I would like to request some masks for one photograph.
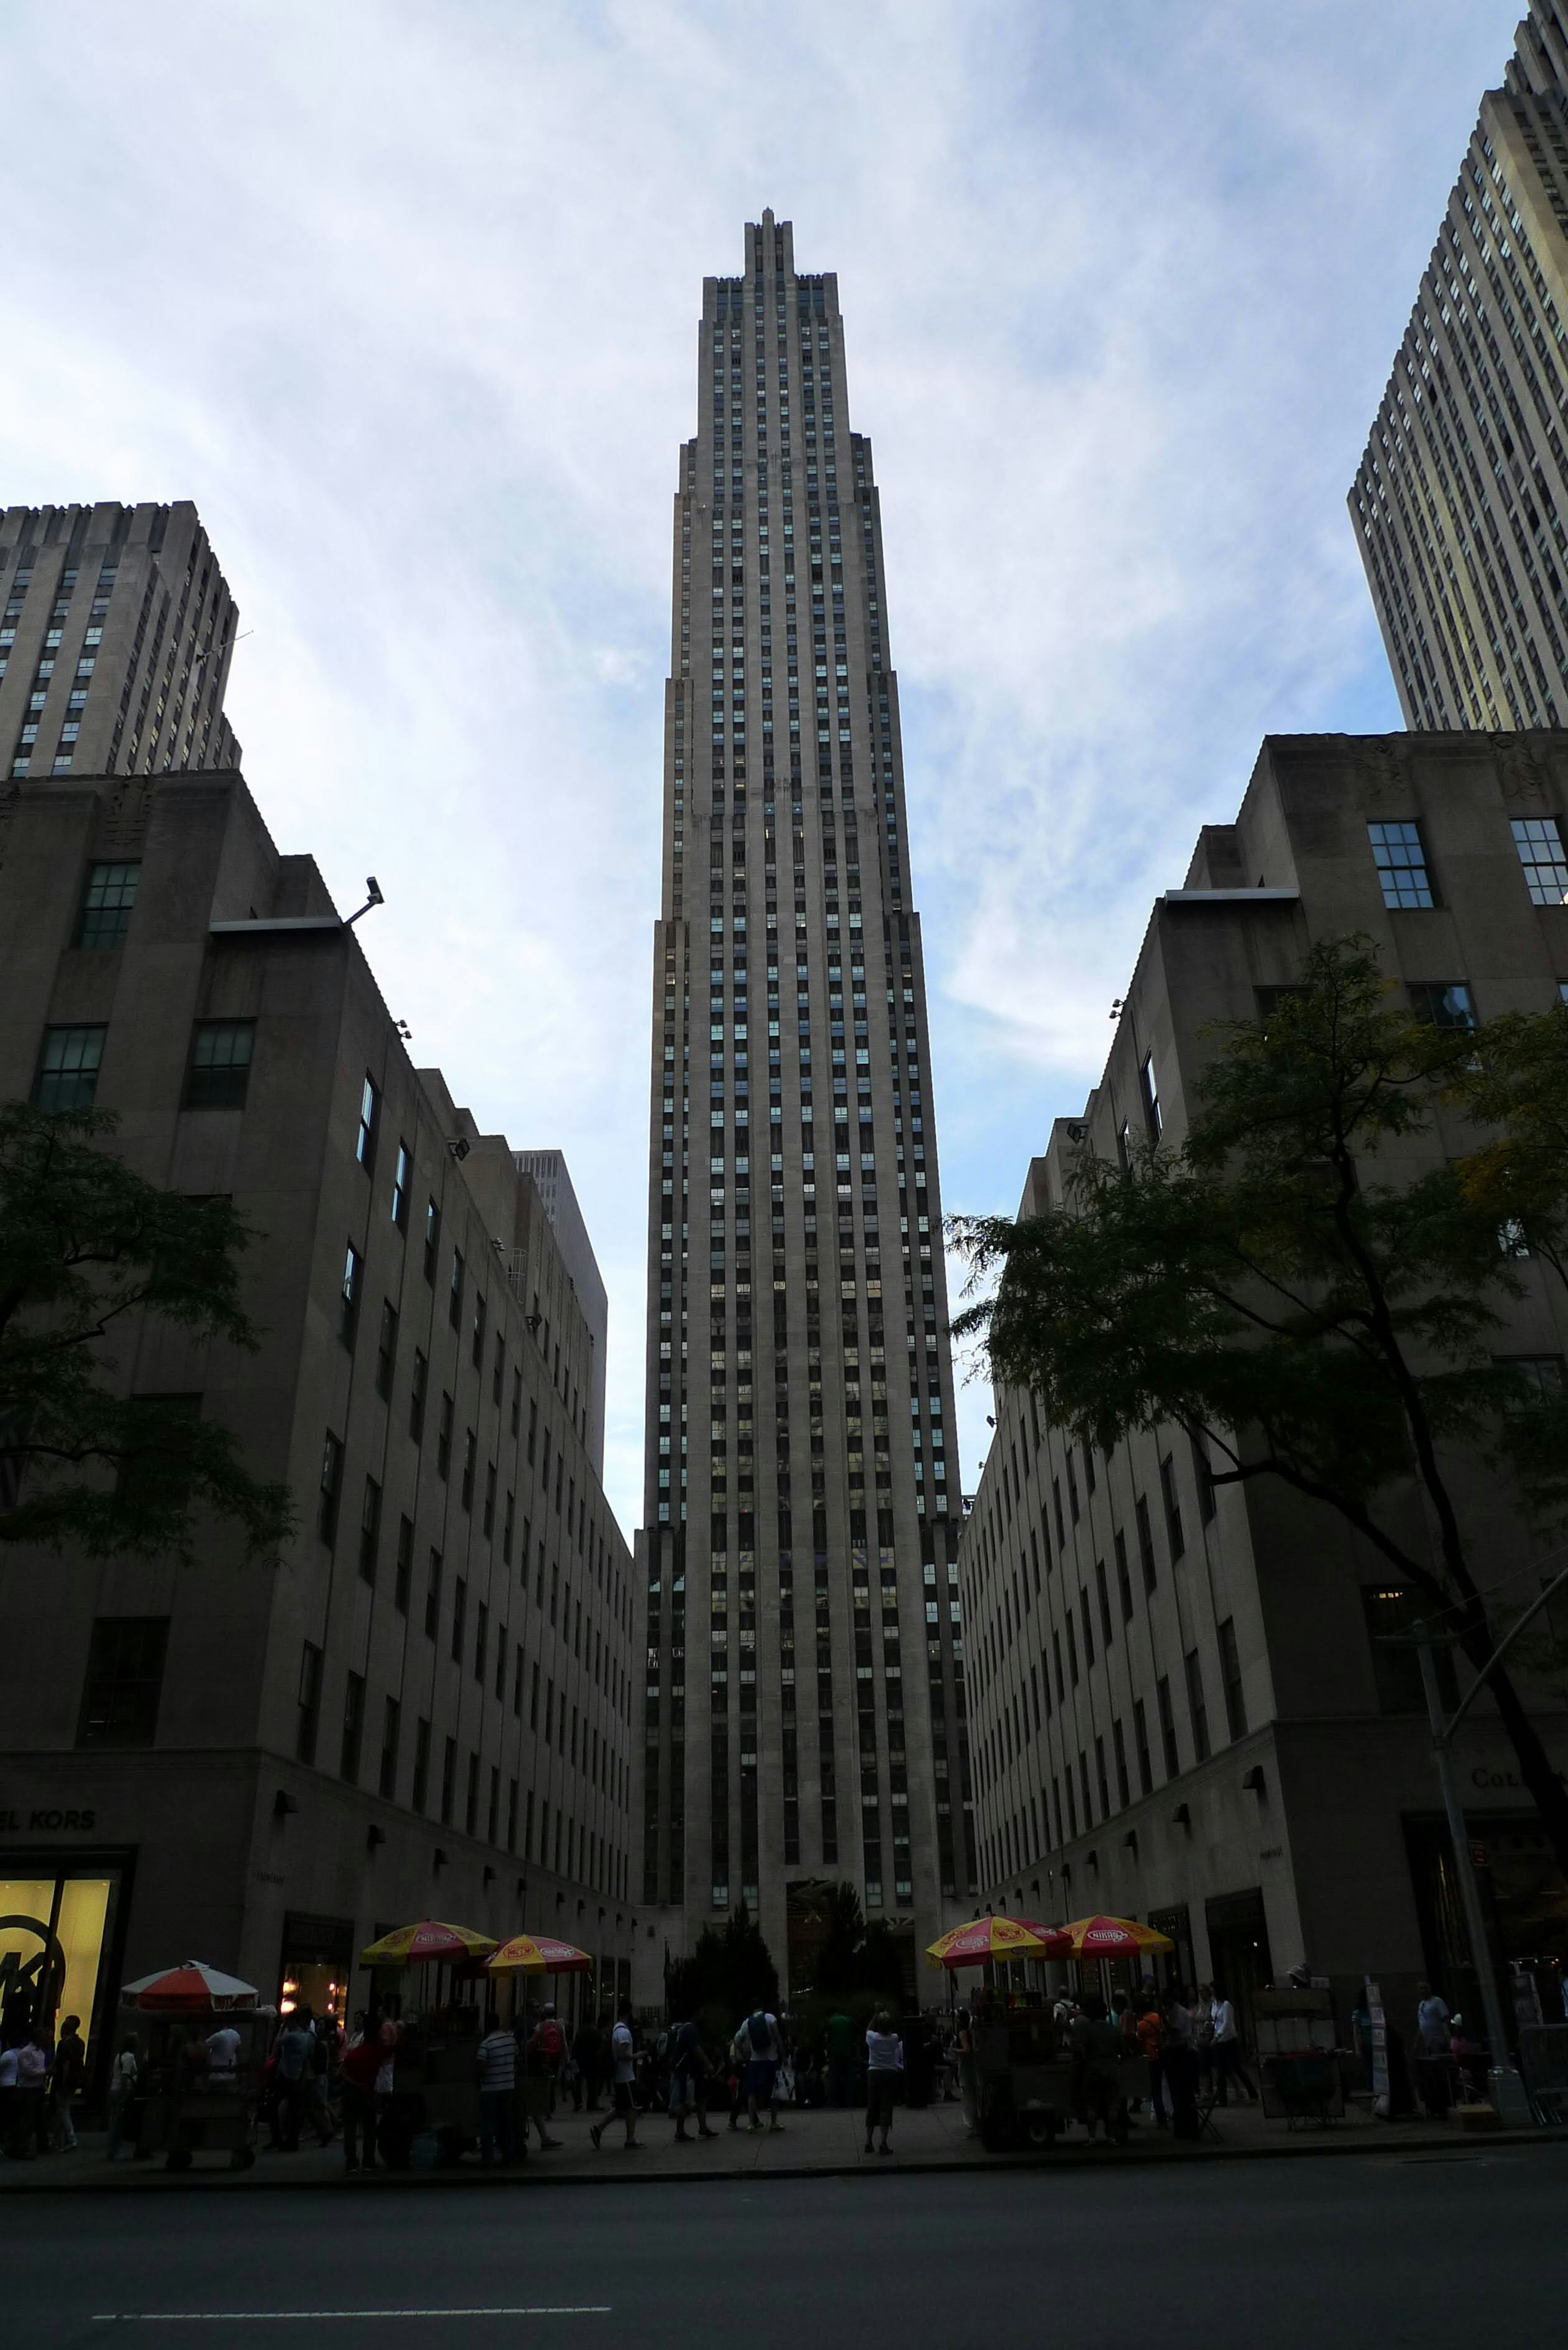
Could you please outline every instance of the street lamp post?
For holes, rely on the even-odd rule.
[[[1444,1721],[1430,1627],[1422,1619],[1413,1625],[1432,1738],[1469,1937],[1480,1990],[1486,2032],[1491,2056],[1487,2080],[1490,2102],[1505,2126],[1530,2126],[1535,2117],[1522,2078],[1509,2056],[1509,2039],[1453,1761],[1453,1738],[1469,1708],[1514,1640],[1568,1578],[1568,1568],[1563,1568],[1511,1628],[1471,1684],[1451,1717]]]

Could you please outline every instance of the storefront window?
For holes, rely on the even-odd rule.
[[[114,1879],[109,1877],[53,1877],[42,1878],[0,1879],[0,2012],[7,2019],[40,2020],[52,2026],[62,2013],[80,2016],[85,2037],[93,2033]]]

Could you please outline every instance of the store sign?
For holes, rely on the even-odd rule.
[[[0,1810],[0,1833],[46,1832],[50,1833],[85,1833],[93,1831],[96,1825],[96,1811],[91,1808],[64,1808],[53,1806]]]

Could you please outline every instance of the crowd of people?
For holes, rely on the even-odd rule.
[[[56,2151],[74,2151],[78,2140],[72,2112],[85,2086],[86,2054],[78,2015],[65,2016],[56,2035],[48,2027],[26,2021],[5,2032],[0,2050],[0,2155],[11,2161],[24,2161]]]

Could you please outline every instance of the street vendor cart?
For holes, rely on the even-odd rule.
[[[143,2051],[135,2139],[139,2159],[162,2155],[169,2171],[188,2170],[198,2154],[223,2154],[234,2169],[254,2165],[263,2069],[275,2016],[258,2008],[256,1989],[198,1961],[189,1961],[123,1987],[120,2011],[128,2022],[134,2017]],[[206,2045],[213,2033],[232,2027],[240,2043],[234,2064],[214,2065]]]

